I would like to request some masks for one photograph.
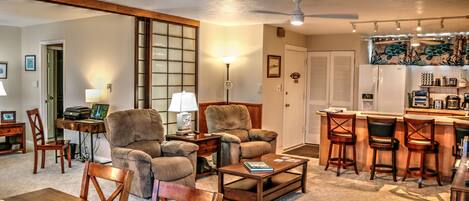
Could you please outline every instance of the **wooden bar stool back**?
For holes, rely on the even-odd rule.
[[[346,168],[349,166],[353,166],[356,174],[358,175],[358,172],[356,162],[356,135],[355,131],[356,121],[356,114],[345,114],[331,113],[327,113],[327,126],[328,138],[330,142],[327,163],[325,169],[326,171],[330,164],[337,166],[337,176],[340,176],[340,168]],[[348,159],[346,153],[346,146],[352,146],[353,154],[353,159]],[[338,157],[331,157],[333,149],[333,145],[338,145],[339,148],[338,153]]]
[[[369,145],[373,150],[373,155],[371,169],[371,173],[370,180],[374,180],[375,172],[383,172],[392,173],[393,179],[395,182],[397,181],[396,176],[397,172],[396,159],[396,152],[399,148],[399,141],[395,138],[396,118],[385,118],[367,117],[367,121],[368,135]],[[391,165],[380,163],[376,163],[377,151],[392,151],[392,160]]]
[[[88,200],[89,185],[91,180],[101,201],[110,201],[115,200],[119,196],[119,201],[127,201],[128,199],[133,176],[133,171],[121,169],[92,162],[86,161],[83,174],[80,195],[81,199]],[[100,178],[111,181],[115,182],[117,187],[111,194],[108,198],[105,198],[104,194],[96,178]]]
[[[455,122],[453,123],[454,131],[454,144],[452,147],[452,154],[455,159],[453,166],[451,179],[453,180],[455,174],[460,165],[461,159],[462,142],[465,136],[469,136],[469,124],[465,123],[461,123]]]
[[[408,118],[404,117],[404,130],[405,134],[404,143],[408,150],[408,154],[405,174],[402,180],[404,182],[408,175],[409,174],[420,177],[418,183],[418,187],[421,188],[423,184],[423,180],[427,177],[436,177],[437,183],[441,186],[440,178],[439,173],[439,159],[438,155],[439,151],[439,143],[435,141],[435,119],[418,119]],[[426,154],[434,154],[435,158],[435,169],[426,168],[425,163]],[[420,162],[419,167],[410,167],[410,162],[411,156],[413,152],[420,153]]]
[[[33,173],[35,174],[37,173],[38,153],[40,151],[42,152],[41,163],[41,168],[45,168],[45,154],[46,150],[50,150],[59,151],[60,153],[61,171],[63,175],[64,171],[64,157],[65,149],[67,149],[67,155],[68,165],[71,169],[71,155],[69,146],[70,140],[46,140],[44,136],[44,130],[42,120],[39,113],[39,111],[36,107],[36,109],[28,110],[27,113],[32,132],[33,137],[34,153],[34,166]]]
[[[166,201],[167,199],[178,201],[223,201],[223,194],[216,192],[211,192],[199,189],[193,188],[179,184],[161,181],[156,179],[154,182],[152,196],[152,201],[157,201],[162,200]]]

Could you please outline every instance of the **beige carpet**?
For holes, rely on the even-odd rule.
[[[291,193],[280,200],[300,200],[331,201],[335,200],[342,201],[347,201],[380,200],[384,201],[405,200],[449,200],[449,183],[441,187],[435,185],[434,180],[425,181],[432,186],[427,186],[422,189],[418,189],[414,179],[409,179],[405,182],[393,182],[390,176],[377,175],[380,177],[372,181],[368,180],[370,174],[363,172],[357,176],[352,171],[348,171],[339,177],[335,177],[335,172],[331,170],[326,172],[318,163],[318,159],[311,159],[309,165],[308,172],[307,193]],[[65,174],[60,174],[60,166],[53,161],[52,152],[47,155],[46,169],[39,169],[38,174],[32,174],[33,160],[33,154],[30,152],[26,154],[13,154],[0,156],[0,199],[3,198],[39,189],[50,187],[78,196],[80,191],[81,182],[83,167],[83,163],[74,161],[71,169],[67,168]],[[217,177],[215,175],[197,180],[197,187],[203,189],[213,191],[217,191]],[[114,188],[114,184],[109,182],[101,181],[104,192],[109,194]],[[91,190],[91,195],[89,200],[99,200],[92,187]],[[142,199],[132,196],[129,200],[137,201]],[[235,178],[226,178],[227,182]]]

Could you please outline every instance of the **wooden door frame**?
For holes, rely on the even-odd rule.
[[[305,144],[306,118],[306,104],[305,106],[306,101],[303,101],[304,107],[303,131],[303,135],[302,142],[301,144],[286,148],[284,145],[285,133],[285,126],[286,122],[285,117],[285,106],[286,102],[285,98],[286,80],[288,78],[285,72],[286,72],[287,67],[286,65],[287,61],[286,52],[289,51],[304,52],[306,55],[306,60],[308,57],[307,52],[307,48],[305,47],[298,46],[286,44],[284,50],[284,66],[282,74],[283,79],[282,82],[284,90],[283,89],[282,100],[283,98],[282,111],[282,150],[285,151],[293,149],[304,144]],[[305,80],[307,80],[307,66],[305,62],[305,76]],[[306,93],[306,83],[305,81],[304,91],[305,89],[304,94]]]
[[[46,122],[48,118],[47,113],[47,104],[45,101],[47,97],[47,46],[55,44],[62,44],[63,50],[63,75],[66,75],[66,55],[65,57],[66,52],[65,50],[66,44],[65,40],[61,39],[62,40],[51,40],[41,41],[39,44],[39,54],[37,63],[39,64],[38,69],[40,77],[38,85],[40,93],[39,101],[40,105],[40,111],[42,118],[46,120]],[[66,89],[66,78],[67,77],[63,76],[63,84],[62,82],[63,90],[63,105],[65,106],[67,102]],[[44,130],[48,132],[48,123],[43,121]],[[49,134],[50,133],[46,132],[44,134],[45,139],[47,139]]]

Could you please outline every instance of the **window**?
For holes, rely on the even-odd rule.
[[[153,108],[160,112],[165,129],[165,134],[176,134],[176,113],[166,111],[171,103],[172,94],[183,91],[197,93],[197,27],[156,20],[142,19],[137,19],[136,28],[137,41],[136,54],[136,81],[135,108]],[[197,115],[194,111],[193,116],[193,126],[197,125]]]

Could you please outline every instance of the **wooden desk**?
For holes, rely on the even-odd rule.
[[[82,141],[81,136],[82,132],[90,133],[91,143],[90,142],[91,152],[91,161],[95,162],[94,161],[94,152],[93,135],[95,135],[106,132],[104,121],[96,120],[79,120],[61,119],[57,119],[55,123],[56,128],[78,131],[79,135],[79,150],[80,158],[83,159],[82,151],[81,149],[82,145]]]
[[[84,201],[84,199],[79,198],[52,188],[46,188],[44,189],[43,189],[18,195],[3,199],[5,200],[3,201],[35,201],[39,200],[44,201]]]
[[[19,145],[19,147],[14,149],[8,148],[10,149],[0,149],[0,154],[17,152],[18,151],[22,151],[22,153],[26,153],[26,146],[25,141],[26,143],[25,134],[25,123],[21,122],[16,122],[18,123],[1,123],[0,126],[0,137],[6,137],[6,143],[13,145]],[[16,137],[20,139],[20,141],[10,142],[11,137]]]
[[[217,160],[216,164],[217,170],[220,166],[221,158],[221,152],[220,154],[221,146],[221,136],[217,135],[205,136],[203,133],[195,135],[192,137],[187,136],[171,135],[166,135],[166,140],[170,141],[172,140],[176,140],[188,142],[196,144],[199,146],[199,150],[197,152],[197,157],[206,157],[212,155],[213,153],[217,153]],[[202,177],[209,174],[213,173],[213,171],[209,171],[207,172],[199,173],[195,176],[198,178]]]

